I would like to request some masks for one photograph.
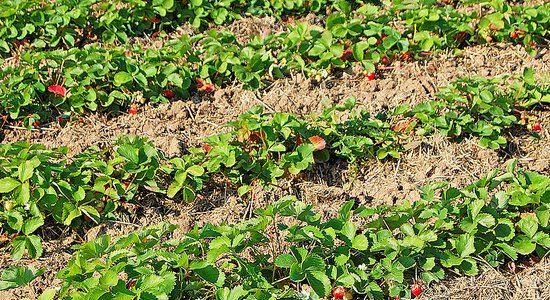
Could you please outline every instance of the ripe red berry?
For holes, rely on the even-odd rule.
[[[388,57],[384,56],[381,60],[382,64],[387,65],[391,64],[390,63],[390,61]]]
[[[56,85],[52,85],[48,87],[48,91],[56,95],[61,96],[66,96],[67,90],[62,86]]]
[[[542,129],[541,125],[542,124],[538,121],[534,123],[532,127],[533,130],[540,131]]]
[[[341,55],[341,60],[346,61],[352,56],[352,49],[348,48],[344,50],[342,56]]]
[[[368,72],[366,75],[366,78],[367,76],[368,80],[372,80],[371,81],[375,79],[376,75],[374,72]]]
[[[514,31],[510,33],[510,37],[513,39],[517,39],[518,37],[518,33],[515,31]]]
[[[40,124],[39,121],[34,121],[33,124],[34,127],[37,128],[41,125]]]
[[[311,136],[313,137],[309,137],[309,141],[312,143],[315,148],[315,150],[323,150],[326,146],[326,141],[322,138],[318,136]]]
[[[211,150],[212,148],[213,147],[207,144],[203,143],[202,145],[202,149],[203,149],[205,153],[209,153]]]
[[[170,90],[168,90],[164,92],[163,95],[164,97],[169,98],[169,99],[174,97],[175,95],[176,94],[172,91]]]
[[[137,114],[138,110],[137,105],[135,104],[131,104],[129,110],[129,114],[133,115]]]
[[[419,285],[415,283],[415,284],[412,285],[411,289],[411,293],[416,297],[417,297],[421,294],[422,290],[420,286],[421,285]]]
[[[536,46],[537,46],[535,42],[531,42],[530,45],[531,48],[536,48]]]
[[[344,296],[346,291],[344,287],[339,286],[334,289],[333,288],[332,294],[334,298],[339,299],[343,299]]]

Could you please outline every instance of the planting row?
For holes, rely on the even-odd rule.
[[[218,25],[239,18],[244,12],[259,16],[268,14],[279,17],[283,14],[292,13],[316,12],[334,4],[332,0],[315,0],[308,6],[302,0],[284,1],[271,0],[262,1],[227,0],[223,1],[205,0],[182,1],[164,0],[145,1],[139,0],[128,0],[117,2],[98,0],[75,1],[63,0],[46,2],[39,0],[13,0],[0,3],[0,51],[9,53],[11,47],[23,45],[35,48],[55,48],[61,46],[72,47],[93,42],[99,39],[104,43],[112,43],[116,41],[126,43],[129,37],[137,36],[165,29],[172,29],[181,24],[189,23],[198,28],[204,28],[210,21]]]
[[[320,80],[336,69],[348,67],[355,63],[362,64],[368,78],[375,80],[375,64],[390,64],[392,60],[417,58],[427,51],[459,47],[465,43],[485,43],[489,35],[496,40],[520,40],[533,50],[534,39],[545,35],[548,29],[550,4],[537,7],[519,7],[512,10],[507,4],[502,7],[503,12],[494,13],[481,19],[475,27],[470,27],[472,15],[458,12],[450,7],[422,9],[422,18],[411,16],[402,32],[392,27],[387,16],[379,17],[377,7],[369,6],[370,10],[356,11],[362,15],[356,18],[342,13],[331,14],[326,21],[326,28],[299,22],[284,32],[257,37],[245,44],[238,43],[233,33],[213,30],[197,35],[186,35],[165,45],[162,49],[144,49],[139,46],[104,49],[96,46],[46,52],[23,52],[18,65],[1,70],[0,107],[12,119],[24,118],[25,125],[30,128],[42,119],[50,120],[57,115],[63,124],[71,113],[106,108],[113,110],[146,101],[159,102],[175,97],[186,97],[192,92],[213,92],[216,86],[237,80],[252,88],[260,88],[265,81],[286,76],[290,71],[300,71]]]
[[[351,162],[369,158],[398,158],[411,141],[438,132],[453,139],[473,136],[479,137],[481,146],[497,149],[506,144],[503,130],[513,125],[526,124],[536,132],[541,129],[541,124],[524,113],[513,108],[523,101],[531,104],[549,100],[548,94],[531,88],[532,73],[527,69],[525,73],[526,80],[503,91],[497,88],[498,79],[479,79],[461,80],[442,90],[438,99],[413,106],[400,106],[391,111],[380,112],[373,117],[365,111],[354,109],[355,99],[350,97],[343,105],[327,107],[319,116],[305,118],[287,113],[265,113],[258,106],[229,124],[231,131],[206,138],[200,148],[189,148],[186,155],[169,159],[145,140],[135,137],[121,137],[112,148],[100,149],[93,147],[71,159],[66,158],[67,148],[51,149],[20,142],[0,145],[0,191],[2,195],[0,243],[10,249],[14,259],[22,258],[26,249],[32,258],[42,255],[41,239],[33,233],[47,221],[79,228],[83,221],[96,222],[117,218],[117,208],[121,207],[132,212],[137,208],[134,195],[140,188],[186,201],[192,201],[205,182],[217,174],[222,174],[227,182],[237,187],[239,195],[244,195],[255,186],[270,188],[279,178],[292,176],[335,158],[345,159]]]
[[[349,14],[356,10],[372,10],[371,4],[364,4],[363,1],[321,0],[306,1],[300,0],[269,0],[253,1],[231,0],[220,1],[208,0],[177,1],[169,0],[155,0],[151,1],[131,0],[112,2],[101,0],[72,1],[66,0],[46,2],[38,0],[4,0],[0,5],[0,52],[8,53],[15,47],[50,48],[79,46],[99,40],[104,43],[112,43],[116,41],[126,43],[129,37],[138,36],[166,29],[171,30],[181,24],[188,23],[197,28],[206,28],[210,22],[219,25],[239,18],[245,13],[257,16],[270,15],[279,19],[285,15],[300,15],[311,13],[327,14],[333,11],[340,11]],[[412,2],[405,5],[398,3],[392,5],[389,16],[393,16],[395,11],[408,10],[412,8],[427,7],[437,4],[433,0]],[[496,5],[507,5],[503,0]],[[488,1],[477,1],[483,3]]]
[[[443,279],[448,272],[472,275],[478,274],[480,266],[499,267],[510,261],[526,261],[535,263],[550,252],[550,179],[542,174],[517,170],[515,160],[509,164],[506,172],[494,171],[463,189],[448,187],[444,181],[420,188],[421,199],[412,203],[406,201],[400,205],[368,207],[357,207],[354,201],[343,203],[335,217],[327,219],[314,211],[314,207],[288,196],[255,211],[254,218],[232,225],[206,225],[201,228],[196,227],[177,240],[169,238],[177,226],[164,223],[114,239],[106,235],[75,248],[76,252],[66,267],[56,275],[62,280],[60,289],[48,289],[41,299],[91,299],[110,298],[133,299],[137,298],[158,299],[319,299],[332,293],[334,298],[396,299],[419,296],[423,286]],[[5,275],[17,287],[15,272]],[[40,273],[26,272],[27,281]]]

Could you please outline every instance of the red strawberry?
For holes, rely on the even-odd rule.
[[[326,146],[326,141],[322,138],[318,136],[311,136],[313,137],[309,137],[309,141],[314,145],[316,151],[317,150],[323,150]]]
[[[422,292],[421,286],[416,283],[412,285],[411,289],[411,293],[416,297],[418,297]]]
[[[515,31],[514,31],[510,33],[510,37],[513,39],[517,39],[518,37],[518,33]]]
[[[66,88],[65,88],[62,86],[56,85],[52,85],[48,87],[48,91],[56,95],[61,96],[66,96]]]
[[[334,298],[339,299],[343,299],[344,296],[346,291],[344,287],[339,286],[334,289],[333,288],[332,294]]]
[[[125,191],[127,191],[129,187],[130,183],[131,182],[123,181],[122,183],[124,186]]]
[[[203,143],[202,146],[203,150],[207,153],[209,153],[211,151],[212,147],[212,146]]]
[[[169,90],[168,90],[164,92],[163,95],[165,97],[170,99],[174,97],[175,95],[175,93],[173,91]]]
[[[136,104],[131,104],[129,110],[129,114],[134,115],[138,113],[138,109]]]
[[[375,79],[376,75],[374,72],[368,72],[366,75],[366,77],[369,78],[367,79],[371,81]]]
[[[532,129],[538,131],[539,131],[543,128],[541,128],[541,123],[539,121],[535,122],[532,126]]]
[[[341,60],[346,61],[350,58],[352,54],[352,50],[349,48],[344,50],[342,56],[341,55]]]
[[[203,93],[215,92],[215,87],[212,83],[208,83],[200,78],[197,78],[196,81],[198,90]]]

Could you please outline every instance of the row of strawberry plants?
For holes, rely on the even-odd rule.
[[[244,83],[253,88],[259,88],[264,80],[286,76],[290,71],[305,71],[307,75],[321,78],[334,69],[361,63],[367,71],[373,72],[377,63],[388,64],[399,57],[406,59],[432,49],[457,47],[465,39],[457,40],[453,36],[463,32],[473,42],[484,42],[483,35],[487,28],[482,21],[476,30],[462,28],[470,22],[470,17],[454,10],[448,18],[447,8],[430,8],[437,17],[426,18],[409,23],[409,28],[402,33],[388,25],[384,17],[377,17],[377,8],[372,6],[372,10],[361,11],[363,18],[352,18],[340,12],[327,17],[326,28],[298,23],[285,32],[256,37],[246,44],[239,44],[234,34],[214,30],[195,36],[185,35],[159,50],[143,49],[136,45],[130,49],[123,47],[108,49],[91,46],[80,49],[60,50],[48,52],[25,52],[21,57],[21,65],[3,69],[0,73],[3,83],[1,87],[0,104],[5,112],[15,119],[34,113],[39,113],[24,120],[29,128],[39,119],[57,114],[61,115],[107,107],[116,109],[135,102],[148,100],[152,102],[166,101],[174,96],[185,97],[195,90],[208,92],[215,89],[211,82],[219,85],[236,80]],[[500,13],[491,24],[505,24],[502,29],[494,31],[503,34],[499,39],[512,39],[507,33],[522,29],[523,42],[529,46],[535,36],[544,36],[548,26],[548,18],[544,17],[550,5],[537,7],[538,15],[528,14],[534,7],[523,7],[521,14],[511,10],[505,14]],[[452,26],[441,26],[453,19]],[[410,39],[406,35],[415,33]],[[374,78],[374,72],[368,78]]]
[[[545,175],[516,169],[516,161],[510,163],[506,172],[494,171],[463,189],[448,186],[444,181],[420,187],[421,199],[411,203],[407,201],[399,205],[367,207],[359,206],[352,200],[340,206],[337,216],[328,219],[315,211],[313,206],[299,201],[293,197],[286,197],[255,211],[254,218],[231,225],[206,225],[201,228],[195,227],[181,238],[169,239],[177,226],[164,223],[117,238],[104,235],[75,249],[74,257],[56,276],[62,280],[61,288],[47,290],[42,299],[138,298],[173,299],[321,299],[332,294],[335,298],[396,299],[417,297],[421,292],[421,286],[442,280],[447,273],[477,275],[481,266],[499,267],[510,261],[525,259],[537,261],[550,252],[550,179]]]
[[[350,7],[356,5],[355,1],[314,0],[306,2],[302,0],[261,0],[255,1],[227,0],[223,1],[205,0],[180,1],[166,0],[143,1],[139,0],[126,0],[119,3],[101,0],[92,0],[80,1],[62,0],[47,2],[36,0],[12,0],[0,2],[0,51],[8,54],[13,46],[24,45],[36,48],[56,48],[62,45],[68,47],[92,42],[99,38],[103,43],[112,43],[116,41],[126,43],[130,37],[165,29],[172,29],[181,24],[189,23],[198,28],[204,28],[210,22],[220,25],[240,18],[242,14],[247,13],[258,16],[271,15],[281,18],[285,14],[302,14],[312,12],[316,13],[331,7]]]
[[[66,149],[46,149],[42,146],[18,142],[0,145],[0,189],[3,205],[0,209],[4,243],[11,239],[12,256],[18,260],[27,249],[31,256],[41,256],[40,238],[33,233],[48,220],[68,226],[79,227],[84,219],[95,222],[116,217],[117,207],[121,206],[131,211],[135,209],[134,195],[139,188],[191,202],[205,182],[220,174],[230,183],[238,187],[238,194],[243,195],[256,186],[271,187],[278,179],[309,170],[317,163],[327,162],[331,157],[342,158],[354,162],[361,159],[400,157],[409,142],[436,131],[451,138],[458,139],[470,136],[479,137],[481,145],[496,149],[506,143],[503,130],[522,121],[521,113],[514,110],[514,101],[532,101],[533,97],[524,98],[519,92],[529,95],[536,93],[529,89],[506,91],[499,91],[492,80],[477,78],[464,85],[465,80],[458,81],[441,92],[439,101],[431,101],[410,107],[400,106],[389,112],[380,112],[373,117],[363,110],[354,110],[355,98],[350,98],[342,105],[327,107],[320,116],[306,118],[286,113],[265,113],[258,106],[229,124],[231,131],[206,138],[200,148],[189,148],[186,155],[169,159],[144,139],[133,137],[122,137],[113,147],[104,149],[91,148],[71,159],[66,158]],[[532,80],[533,73],[527,69],[523,86]],[[541,101],[548,101],[548,93],[538,95]],[[540,122],[534,122],[532,128],[540,131]]]
[[[284,15],[300,15],[308,13],[323,13],[334,10],[350,13],[354,9],[365,5],[362,1],[324,0],[305,1],[301,0],[266,0],[249,1],[235,0],[218,1],[208,0],[178,1],[168,0],[143,1],[139,0],[126,0],[120,3],[112,3],[101,0],[74,1],[62,0],[46,3],[39,0],[26,1],[18,0],[11,0],[0,3],[0,51],[8,54],[13,46],[26,45],[35,48],[57,48],[60,44],[69,47],[92,42],[100,37],[103,43],[127,42],[129,36],[138,36],[165,28],[172,29],[179,24],[189,23],[198,28],[203,28],[210,22],[220,25],[240,18],[243,12],[257,16],[270,15],[280,18]],[[420,6],[432,5],[434,1],[419,1]],[[399,4],[393,10],[399,10]]]

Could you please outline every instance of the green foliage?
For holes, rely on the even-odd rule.
[[[36,278],[42,275],[44,271],[43,269],[36,270],[36,269],[32,267],[28,268],[20,266],[4,268],[0,277],[0,291],[11,289],[27,285],[29,283]]]
[[[426,284],[441,280],[449,271],[472,275],[477,275],[481,262],[497,267],[522,255],[546,256],[550,247],[548,220],[550,187],[548,176],[515,169],[512,163],[506,173],[496,170],[463,189],[448,187],[446,183],[439,183],[420,188],[422,198],[414,203],[406,202],[400,205],[353,208],[353,200],[343,204],[337,217],[326,219],[314,212],[313,207],[292,197],[285,197],[256,211],[254,218],[232,225],[217,225],[207,224],[201,228],[196,227],[179,239],[168,239],[175,226],[163,224],[132,233],[117,240],[104,236],[76,248],[73,259],[57,276],[64,281],[59,294],[60,299],[88,298],[92,295],[111,298],[125,296],[152,295],[162,298],[190,298],[247,299],[251,296],[262,299],[297,298],[302,291],[292,288],[292,282],[307,284],[312,287],[311,298],[318,299],[327,296],[334,286],[345,286],[357,296],[372,299],[386,299],[385,295],[411,297],[408,285],[416,273]],[[511,200],[519,198],[524,199],[520,202]]]
[[[466,36],[468,43],[485,43],[484,28],[469,28],[470,24],[479,18],[475,13],[461,13],[450,6],[400,10],[400,4],[395,4],[396,15],[381,15],[379,7],[367,4],[349,10],[343,1],[337,1],[335,10],[326,19],[325,27],[299,22],[289,25],[286,31],[252,37],[245,43],[239,43],[234,33],[212,29],[199,34],[186,34],[165,44],[161,49],[143,49],[138,46],[111,47],[107,49],[94,45],[79,47],[70,46],[67,50],[39,51],[32,49],[22,52],[20,65],[3,69],[0,73],[1,80],[0,107],[12,119],[25,118],[27,127],[32,128],[29,115],[34,113],[32,120],[51,119],[51,111],[57,111],[66,114],[100,110],[117,111],[135,102],[149,101],[155,103],[169,101],[163,94],[167,89],[184,98],[200,89],[201,84],[194,82],[202,78],[219,86],[235,81],[243,82],[249,88],[257,89],[274,79],[283,77],[293,71],[299,71],[319,81],[335,70],[358,64],[371,73],[384,58],[390,60],[420,58],[438,50],[464,47]],[[547,34],[549,3],[534,7],[515,7],[507,12],[504,18],[506,25],[497,31],[491,29],[491,34],[502,40],[520,41],[507,36],[521,29],[522,43],[534,51],[533,42]],[[126,27],[147,22],[129,22],[127,18],[150,18],[153,12],[130,14],[131,9],[159,9],[147,6],[141,1],[130,1],[127,9],[111,11],[115,5],[103,3],[100,7],[108,11],[100,18],[110,29],[101,34],[115,36],[131,32]],[[69,90],[66,96],[56,96],[46,90],[51,84],[61,84]],[[106,21],[111,13],[125,15],[124,20]],[[401,20],[406,22],[405,30],[398,30],[391,24]],[[189,1],[188,5],[197,5],[197,10],[203,9],[203,1]],[[547,98],[542,99],[538,93],[529,96],[547,103]],[[493,140],[486,145],[492,147],[500,143]],[[478,131],[487,131],[486,126],[480,124]],[[184,3],[167,1],[169,6]],[[180,13],[179,9],[173,9],[174,14]],[[529,25],[524,24],[525,19],[529,19]]]
[[[314,165],[338,158],[353,162],[371,158],[384,159],[399,158],[410,143],[420,136],[428,135],[436,131],[455,139],[471,136],[479,137],[481,146],[497,149],[507,143],[502,131],[518,122],[512,109],[518,85],[514,84],[507,88],[500,88],[501,78],[488,79],[473,78],[459,80],[442,89],[439,95],[441,100],[422,103],[413,107],[401,106],[390,112],[382,112],[372,116],[363,110],[355,109],[355,99],[351,98],[341,105],[327,107],[319,116],[304,117],[287,113],[264,113],[261,107],[256,107],[228,124],[231,131],[206,138],[201,148],[189,148],[187,154],[169,159],[146,140],[135,137],[121,137],[113,147],[101,150],[93,147],[71,159],[66,158],[67,148],[52,149],[20,142],[0,145],[0,190],[3,206],[0,210],[0,221],[7,234],[11,236],[11,254],[14,259],[20,259],[27,250],[31,258],[43,255],[40,238],[33,233],[50,218],[61,225],[79,227],[84,219],[95,223],[115,218],[119,205],[132,212],[137,205],[131,201],[139,188],[189,202],[193,201],[210,177],[219,175],[238,188],[239,195],[243,196],[255,186],[270,188],[281,178],[293,176],[312,169]],[[525,204],[521,198],[515,197],[510,202]],[[479,222],[494,222],[489,217]],[[505,230],[506,223],[502,223],[499,228]],[[519,100],[528,102],[526,95]],[[519,239],[518,243],[532,246]]]

